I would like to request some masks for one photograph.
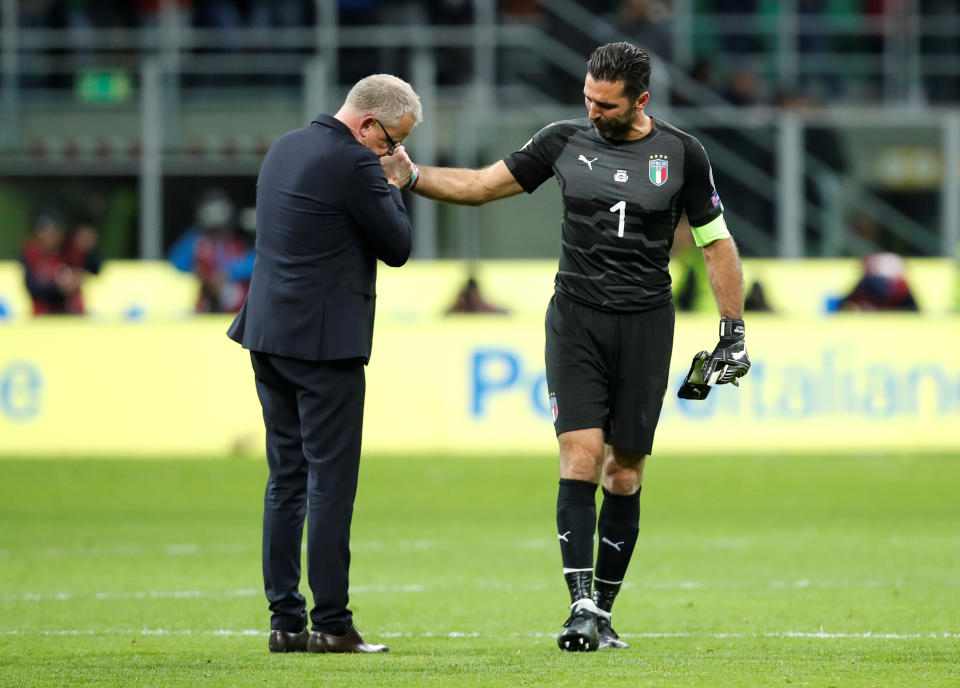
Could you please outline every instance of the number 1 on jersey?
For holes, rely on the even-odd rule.
[[[612,212],[619,212],[619,216],[618,237],[623,237],[624,235],[626,202],[623,199],[608,209]]]

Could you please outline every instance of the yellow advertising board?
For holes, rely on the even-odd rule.
[[[461,261],[412,261],[399,270],[380,265],[378,277],[378,316],[383,320],[408,321],[441,315],[449,308],[470,273],[477,278],[486,299],[516,315],[539,317],[552,293],[557,259],[481,261],[470,265]],[[88,275],[83,286],[87,315],[99,321],[170,321],[192,316],[200,288],[194,275],[178,271],[165,261],[108,261],[99,275]],[[748,288],[758,281],[763,287],[770,305],[779,313],[794,315],[817,315],[826,312],[829,303],[850,292],[862,274],[860,262],[854,259],[809,259],[805,260],[743,259],[743,272]],[[960,311],[960,271],[955,261],[939,258],[908,259],[906,276],[922,312],[939,315]],[[16,262],[0,261],[0,323],[29,319],[33,308],[25,288],[22,267]],[[705,281],[696,288],[703,293],[700,301],[712,314],[714,301]],[[670,266],[676,285],[682,284],[682,266],[675,261]]]
[[[716,344],[716,317],[678,317],[672,373],[653,453],[704,452],[956,451],[960,456],[960,361],[955,354],[960,337],[960,317],[849,314],[830,317],[748,316],[747,341],[754,367],[738,389],[728,385],[714,390],[706,401],[680,401],[675,393],[694,353]],[[0,326],[0,456],[217,456],[232,452],[263,453],[263,427],[247,353],[224,336],[230,318],[211,316],[166,323],[98,323],[68,317],[18,321]],[[373,453],[547,454],[556,452],[543,364],[543,318],[530,316],[461,315],[408,322],[384,317],[377,327],[372,363],[368,366],[364,450]]]

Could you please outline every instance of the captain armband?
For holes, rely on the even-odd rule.
[[[696,245],[702,247],[712,243],[717,240],[725,238],[730,238],[730,234],[727,228],[723,215],[722,214],[703,226],[697,227],[690,226]]]

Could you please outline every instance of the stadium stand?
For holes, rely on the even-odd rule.
[[[573,0],[509,2],[376,2],[216,0],[134,5],[3,1],[0,185],[26,198],[66,177],[96,177],[109,184],[135,186],[144,200],[136,224],[125,228],[131,239],[109,258],[159,258],[176,237],[176,210],[197,200],[172,189],[174,180],[194,176],[215,184],[226,178],[251,180],[270,141],[340,98],[350,69],[388,70],[410,79],[424,95],[431,123],[409,143],[420,161],[469,165],[492,161],[521,145],[545,120],[582,116],[578,102],[584,58],[594,44],[620,38],[638,41],[657,56],[652,112],[696,133],[706,145],[745,256],[840,257],[890,250],[909,256],[951,256],[960,239],[960,131],[960,116],[946,108],[960,91],[960,45],[950,37],[960,28],[960,9],[954,2],[883,3],[855,0],[780,3],[769,0],[673,2],[580,2]],[[543,192],[532,203],[480,211],[474,219],[415,200],[418,258],[546,257],[555,254],[555,228],[539,221],[557,201]],[[850,226],[862,215],[881,225],[881,232],[868,239],[853,233]],[[22,239],[26,231],[0,210],[4,232]],[[827,156],[811,148],[811,136],[820,132],[831,140]],[[503,220],[515,214],[530,236],[521,241]],[[19,241],[0,241],[0,258],[13,258]],[[800,96],[819,107],[780,109]]]

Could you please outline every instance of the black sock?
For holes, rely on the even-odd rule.
[[[599,516],[598,531],[599,539],[596,570],[594,601],[600,609],[609,612],[619,591],[626,572],[638,537],[640,508],[640,490],[629,496],[614,495],[603,488],[603,500]]]
[[[560,478],[557,502],[557,518],[558,534],[564,572],[572,602],[585,598],[590,598],[593,573],[593,542],[596,525],[596,509],[595,496],[597,485],[591,482]]]

